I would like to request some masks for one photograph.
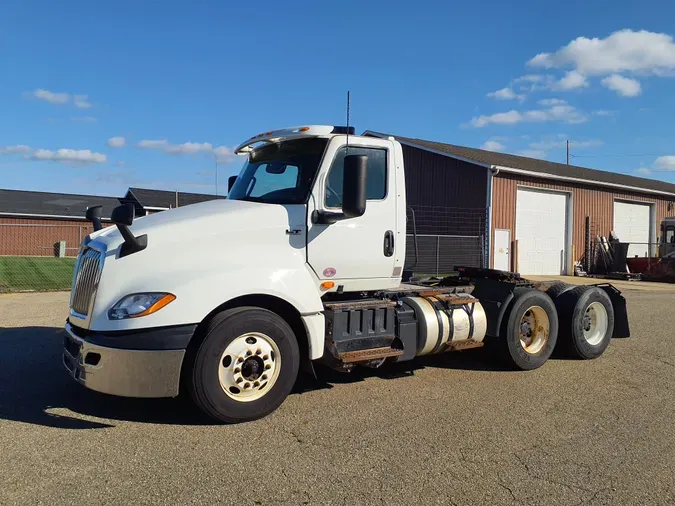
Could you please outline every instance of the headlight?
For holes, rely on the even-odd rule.
[[[108,313],[109,319],[116,320],[145,316],[153,313],[164,307],[176,298],[173,294],[167,293],[138,293],[125,296],[112,307]]]

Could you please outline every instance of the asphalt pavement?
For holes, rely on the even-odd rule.
[[[627,339],[615,339],[602,357],[591,361],[552,359],[537,371],[507,372],[489,349],[470,350],[417,361],[406,367],[345,375],[321,373],[321,379],[302,382],[275,414],[256,422],[234,426],[214,425],[183,400],[144,400],[117,398],[88,391],[70,380],[61,363],[62,329],[68,302],[67,293],[0,295],[0,504],[179,504],[294,505],[525,504],[530,505],[675,504],[675,290],[625,290],[633,335]]]

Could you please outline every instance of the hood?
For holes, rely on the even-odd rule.
[[[286,208],[281,205],[222,199],[203,202],[164,211],[135,219],[130,229],[135,236],[148,235],[148,249],[158,246],[166,247],[174,243],[184,244],[197,241],[206,241],[215,236],[229,235],[241,231],[261,231],[289,226],[289,217]],[[103,243],[108,251],[118,247],[124,241],[116,226],[110,226],[90,235],[92,241]]]

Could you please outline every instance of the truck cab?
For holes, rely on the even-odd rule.
[[[135,219],[133,205],[121,205],[110,216],[115,227],[102,228],[95,209],[88,212],[96,230],[83,240],[74,273],[63,355],[64,366],[77,382],[96,391],[128,397],[173,397],[186,390],[201,409],[218,421],[237,422],[257,419],[274,411],[289,394],[301,367],[311,371],[315,361],[346,372],[357,366],[378,367],[390,362],[411,360],[418,356],[483,346],[485,337],[503,337],[506,355],[517,369],[541,367],[553,351],[558,335],[558,312],[573,321],[581,347],[576,351],[585,358],[595,358],[602,353],[615,332],[615,307],[621,307],[621,297],[608,288],[589,287],[590,292],[559,289],[554,296],[509,272],[459,269],[459,276],[429,283],[402,284],[407,234],[405,173],[401,144],[393,138],[384,139],[354,135],[354,128],[311,125],[267,131],[249,138],[234,150],[244,161],[239,175],[231,179],[228,197],[174,209]],[[570,313],[583,301],[583,316]],[[558,308],[558,296],[567,301]]]

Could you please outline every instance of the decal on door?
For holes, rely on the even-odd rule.
[[[336,271],[334,268],[330,267],[327,268],[323,270],[323,275],[326,277],[331,277],[335,276],[336,272]]]

